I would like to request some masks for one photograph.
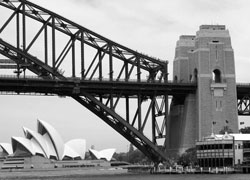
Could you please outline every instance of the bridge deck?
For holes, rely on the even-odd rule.
[[[246,96],[250,96],[250,83],[237,83],[236,90],[237,88],[237,98],[240,99],[244,98]]]
[[[115,81],[111,81],[107,79],[100,80],[96,79],[89,80],[85,80],[77,78],[68,78],[67,80],[49,79],[43,79],[36,77],[18,78],[14,76],[5,76],[0,78],[0,91],[3,92],[28,93],[54,94],[63,95],[67,95],[76,94],[80,95],[84,91],[92,94],[101,95],[110,94],[111,90],[113,94],[116,94],[130,96],[136,95],[139,92],[145,96],[158,95],[184,95],[190,93],[194,93],[197,87],[196,83],[175,83],[169,80],[167,83],[159,82],[148,81],[144,81],[128,80],[130,81],[123,80]],[[236,87],[237,89],[237,98],[241,99],[245,96],[250,96],[250,83],[238,83]]]
[[[196,89],[196,84],[186,83],[174,83],[170,81],[166,83],[158,82],[151,82],[143,81],[139,82],[135,81],[123,81],[95,80],[88,80],[74,79],[70,78],[66,80],[45,79],[35,78],[26,78],[4,77],[0,77],[0,91],[5,92],[28,93],[56,94],[61,95],[67,95],[76,94],[80,95],[84,91],[92,94],[101,95],[110,94],[110,92],[121,95],[132,96],[138,94],[138,92],[146,96],[157,95],[163,95],[167,94],[172,95],[183,95],[189,93],[194,93]]]

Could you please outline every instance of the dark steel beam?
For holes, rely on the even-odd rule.
[[[52,14],[52,33],[51,31],[52,35],[52,68],[55,69],[56,69],[56,47],[55,32],[55,18]]]
[[[152,100],[152,114],[151,112],[152,116],[152,120],[151,118],[152,122],[151,122],[152,124],[152,141],[155,145],[156,143],[156,110],[155,112],[156,104],[156,98],[154,95],[151,100]]]
[[[23,2],[22,11],[22,39],[23,45],[22,43],[23,48],[22,46],[23,51],[26,51],[26,21],[25,10],[26,12],[25,8],[25,4]]]
[[[100,117],[107,123],[115,129],[122,135],[127,139],[134,142],[132,143],[146,155],[156,162],[160,162],[166,160],[166,156],[157,148],[153,143],[137,130],[132,126],[129,124],[121,117],[113,111],[108,108],[101,103],[95,98],[88,94],[86,94],[84,98],[72,96],[75,99],[90,110]],[[93,105],[89,106],[89,105],[91,101]]]
[[[72,77],[76,77],[75,64],[75,39],[72,39]]]
[[[60,54],[56,60],[55,65],[55,69],[59,69],[59,67],[62,63],[65,58],[72,47],[73,42],[71,41],[73,40],[69,39],[63,50],[62,50]]]
[[[142,128],[141,130],[142,126],[142,108],[141,107],[142,103],[142,99],[141,94],[137,94],[137,104],[138,102],[137,106],[138,110],[137,108],[138,115],[137,116],[138,120],[137,118],[138,124],[138,129],[141,133],[142,132]]]
[[[109,45],[109,75],[110,81],[113,81],[113,60],[112,51],[112,47],[113,46]]]
[[[48,65],[48,33],[47,26],[45,26],[44,31],[44,54],[45,64]]]
[[[81,48],[80,46],[81,50],[81,78],[84,78],[85,76],[85,58],[84,53],[85,55],[84,46],[84,34],[85,33],[81,32]]]

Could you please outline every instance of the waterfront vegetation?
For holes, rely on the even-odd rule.
[[[134,148],[131,144],[128,152],[115,153],[113,157],[115,160],[120,161],[124,161],[133,164],[152,164],[152,161],[139,150]],[[176,164],[182,165],[183,167],[190,166],[195,167],[197,164],[196,150],[195,146],[194,148],[187,149],[181,156],[171,156],[171,159],[170,157],[167,163],[166,161],[164,165],[168,167],[173,166],[171,167],[176,166]]]
[[[197,164],[196,149],[197,148],[192,148],[188,149],[179,157],[177,162],[184,167],[189,166],[193,167],[197,166],[198,162]]]
[[[240,131],[242,134],[250,134],[250,127],[243,127],[245,128],[241,128]]]
[[[148,164],[152,163],[149,158],[148,158],[141,152],[137,149],[134,149],[133,145],[130,145],[129,152],[115,153],[113,157],[118,161],[124,161],[128,162],[132,164]],[[187,149],[182,155],[177,157],[175,156],[170,156],[169,160],[166,165],[167,166],[173,166],[176,164],[182,165],[184,167],[190,166],[193,167],[197,166],[196,148],[194,146],[193,148]],[[250,132],[250,127],[243,127],[245,128],[241,128],[240,131],[243,134],[249,134]],[[230,131],[226,125],[220,132],[220,134],[224,134],[226,130],[227,131],[231,132]]]
[[[152,161],[139,150],[138,149],[134,149],[133,145],[130,145],[129,151],[127,152],[119,153],[115,153],[113,157],[118,161],[124,161],[128,162],[132,164],[150,164],[151,162]]]

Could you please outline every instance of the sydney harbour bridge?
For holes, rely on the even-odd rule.
[[[0,55],[1,53],[0,66],[1,71],[0,80],[0,88],[1,94],[19,94],[44,95],[67,96],[72,98],[96,115],[123,136],[153,161],[156,162],[166,160],[165,144],[168,116],[168,100],[170,96],[177,97],[181,97],[196,91],[197,83],[188,83],[174,82],[168,79],[168,62],[140,53],[102,36],[51,11],[25,0],[0,0],[0,8],[8,10],[9,14],[0,26]],[[238,115],[250,115],[250,84],[237,84]],[[151,128],[150,137],[145,135],[145,128],[149,123]]]

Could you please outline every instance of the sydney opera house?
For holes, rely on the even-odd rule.
[[[114,153],[115,153],[115,149],[106,149],[102,151],[97,151],[91,148],[89,151],[93,160],[99,160],[99,162],[93,161],[88,161],[84,160],[86,151],[86,139],[74,139],[64,143],[60,135],[53,126],[44,121],[38,120],[37,123],[37,131],[34,131],[27,128],[23,127],[24,137],[11,137],[11,144],[7,143],[0,143],[0,165],[2,169],[15,166],[16,167],[25,168],[25,162],[29,162],[28,166],[33,168],[35,163],[40,167],[48,166],[48,164],[53,165],[60,166],[67,166],[68,162],[79,165],[93,165],[96,163],[100,163],[100,160],[107,162],[111,160]]]
[[[116,149],[105,149],[101,151],[98,151],[93,149],[89,149],[90,155],[95,159],[103,159],[109,161],[111,161],[114,153],[115,153]]]

